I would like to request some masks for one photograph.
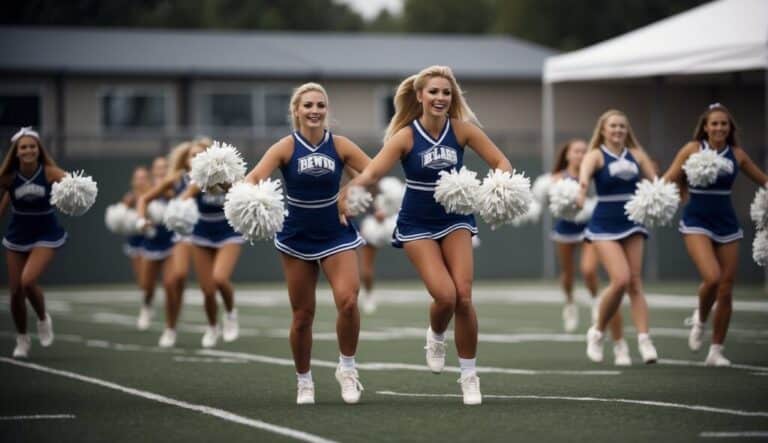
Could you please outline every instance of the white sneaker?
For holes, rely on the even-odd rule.
[[[700,350],[703,341],[702,338],[706,327],[705,323],[701,322],[698,309],[695,309],[691,317],[685,319],[684,325],[691,326],[691,328],[688,339],[688,344],[690,349],[695,352]]]
[[[372,293],[370,295],[362,297],[362,307],[363,313],[369,315],[375,313],[377,309],[377,303]]]
[[[217,326],[208,326],[202,338],[201,342],[202,348],[210,348],[215,347],[217,343],[219,338],[220,332]]]
[[[597,330],[593,325],[588,331],[586,336],[587,346],[586,352],[589,359],[594,362],[603,362],[603,334]]]
[[[45,320],[37,322],[37,326],[38,338],[40,342],[43,347],[48,347],[53,343],[54,339],[54,335],[52,323],[52,317],[47,312]]]
[[[315,391],[313,382],[310,380],[299,380],[297,386],[297,398],[296,402],[298,405],[305,404],[315,404]]]
[[[137,319],[137,330],[144,331],[149,329],[152,317],[153,317],[153,311],[151,307],[142,304],[139,315]]]
[[[426,338],[426,345],[424,349],[426,350],[426,361],[428,366],[433,373],[437,374],[441,372],[445,364],[446,346],[445,341],[440,341],[434,340],[431,336],[430,330],[428,327]]]
[[[613,349],[614,355],[614,362],[615,366],[631,366],[631,360],[629,348],[625,340],[622,339],[614,343]]]
[[[237,315],[237,309],[233,309],[230,313],[225,312],[222,317],[222,335],[224,342],[231,342],[236,340],[239,336],[239,323]]]
[[[14,358],[27,358],[31,347],[31,340],[28,334],[20,334],[16,336],[16,347],[14,348],[13,355]]]
[[[731,366],[731,361],[726,358],[722,353],[723,346],[718,346],[712,345],[706,358],[705,363],[707,366],[726,367]]]
[[[574,331],[577,329],[579,322],[579,316],[578,307],[573,303],[568,303],[563,307],[562,316],[564,326],[564,330],[569,333]]]
[[[158,342],[158,346],[162,348],[171,348],[175,346],[177,335],[176,331],[174,329],[166,328],[160,337]]]
[[[361,394],[364,389],[358,378],[358,371],[355,369],[345,369],[338,365],[335,372],[335,379],[339,382],[341,389],[341,395],[346,404],[355,404],[359,402]]]
[[[463,397],[463,403],[466,405],[478,405],[482,403],[482,395],[481,395],[479,378],[475,372],[462,377],[457,381],[461,386]]]
[[[650,337],[647,337],[642,339],[638,338],[638,346],[643,362],[647,364],[651,364],[656,363],[658,359],[658,355],[655,347]]]

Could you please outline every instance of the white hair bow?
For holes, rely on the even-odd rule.
[[[708,107],[708,109],[719,108],[725,107],[721,104],[722,103],[716,102],[711,104]]]
[[[40,140],[40,136],[38,132],[34,131],[31,126],[23,127],[13,135],[10,139],[11,143],[15,143],[19,139],[24,136],[30,136]]]

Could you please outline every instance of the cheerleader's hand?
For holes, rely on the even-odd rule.
[[[136,230],[139,232],[143,233],[147,233],[152,225],[152,224],[147,218],[141,217],[136,220]]]

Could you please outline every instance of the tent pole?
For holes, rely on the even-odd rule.
[[[763,125],[764,131],[763,159],[764,167],[764,171],[768,171],[768,154],[765,153],[768,152],[768,68],[764,72],[764,121]],[[764,292],[768,293],[768,267],[766,267],[764,278]]]
[[[651,107],[650,126],[650,137],[649,141],[651,157],[658,160],[664,150],[666,141],[665,134],[664,113],[665,115],[664,76],[658,76],[653,78],[653,102]],[[647,248],[646,277],[649,281],[659,281],[659,245],[657,232],[652,234],[646,244]]]
[[[541,159],[543,172],[547,172],[552,169],[554,161],[555,139],[554,91],[554,84],[544,81],[543,85],[542,104],[542,144],[541,149],[542,157]],[[551,241],[549,236],[552,226],[552,219],[547,209],[543,207],[541,224],[542,232],[542,272],[544,278],[551,279],[555,277],[555,259]]]

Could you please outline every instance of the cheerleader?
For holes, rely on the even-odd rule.
[[[55,251],[65,243],[67,234],[58,222],[50,201],[52,185],[67,174],[59,168],[43,146],[39,134],[30,128],[23,128],[11,137],[11,146],[0,167],[0,194],[8,192],[11,211],[11,219],[2,242],[6,250],[11,311],[17,333],[15,349],[12,354],[14,358],[26,358],[29,354],[31,340],[27,332],[27,314],[26,301],[29,301],[37,317],[37,333],[42,347],[49,347],[54,341],[51,315],[46,312],[44,294],[37,281],[53,258]]]
[[[432,372],[439,373],[444,368],[446,344],[445,332],[451,320],[455,316],[454,334],[461,370],[460,382],[464,405],[480,404],[482,400],[476,366],[478,327],[476,312],[472,302],[473,260],[471,239],[477,232],[474,216],[447,213],[434,199],[434,190],[441,170],[461,169],[465,146],[470,146],[492,168],[511,171],[511,164],[481,129],[450,68],[443,66],[432,66],[404,80],[397,89],[394,102],[395,112],[386,132],[384,146],[362,173],[349,184],[367,186],[377,181],[400,160],[406,176],[406,190],[393,237],[393,246],[404,249],[423,281],[432,299],[426,336],[426,361]],[[340,211],[345,212],[345,199],[340,197]]]
[[[190,243],[183,238],[172,235],[171,240],[173,244],[169,255],[159,263],[149,265],[154,268],[162,263],[163,279],[163,284],[166,294],[166,311],[165,328],[158,342],[159,347],[169,348],[175,346],[177,335],[176,328],[182,305],[184,288],[189,270],[192,251]],[[185,142],[178,145],[172,150],[165,167],[167,171],[161,179],[162,163],[156,159],[153,165],[154,186],[139,197],[137,204],[137,211],[141,219],[146,219],[148,204],[155,200],[166,200],[174,196],[180,195],[186,188],[186,174],[189,168],[188,155],[193,143]],[[166,255],[168,246],[167,240],[163,240],[160,247],[151,249],[165,251],[160,255]],[[166,229],[162,226],[155,226],[156,231]],[[153,283],[156,277],[151,278]],[[156,276],[158,271],[153,271]]]
[[[560,282],[567,300],[562,313],[565,332],[572,332],[576,330],[579,321],[578,310],[573,298],[574,269],[573,260],[577,248],[581,248],[581,257],[580,268],[585,284],[593,300],[591,322],[595,324],[598,314],[598,277],[597,273],[598,261],[597,253],[593,244],[588,242],[584,242],[585,223],[559,219],[555,223],[551,236],[552,241],[556,244],[556,250],[560,267]],[[555,166],[552,172],[553,181],[564,179],[578,182],[579,167],[587,150],[586,141],[575,139],[563,145],[558,154]],[[612,318],[609,324],[614,342],[614,360],[616,365],[623,366],[631,364],[628,347],[623,338],[621,313],[617,311],[616,315]]]
[[[732,291],[738,265],[739,241],[743,235],[730,198],[731,189],[740,169],[750,180],[763,187],[768,181],[768,176],[760,170],[739,145],[737,137],[737,126],[730,112],[722,105],[717,103],[710,106],[700,117],[694,131],[693,140],[687,143],[678,153],[664,177],[669,181],[680,181],[686,174],[682,167],[692,155],[707,150],[712,150],[723,159],[729,168],[720,171],[714,183],[706,186],[688,184],[689,199],[684,208],[679,225],[688,253],[698,270],[702,280],[698,290],[698,308],[692,313],[689,346],[692,351],[698,351],[701,347],[706,324],[715,303],[712,339],[705,364],[709,366],[728,366],[732,363],[723,355],[723,348],[732,312]]]
[[[224,193],[203,192],[198,186],[190,182],[180,197],[181,199],[194,198],[197,205],[200,217],[189,239],[192,245],[192,258],[199,284],[204,296],[204,304],[208,325],[201,341],[202,348],[215,347],[220,337],[226,342],[235,341],[239,335],[239,325],[234,300],[234,287],[230,280],[241,252],[243,237],[233,230],[225,218],[223,208],[225,197]],[[188,162],[196,155],[204,151],[213,143],[208,138],[195,141],[189,150],[187,157]],[[218,308],[216,298],[217,292],[221,294],[225,309],[220,330],[217,320]]]
[[[594,178],[598,201],[585,232],[586,239],[594,244],[601,262],[609,277],[609,283],[600,296],[600,305],[597,321],[587,332],[587,355],[591,361],[599,362],[603,361],[603,334],[609,323],[619,310],[624,292],[629,295],[632,316],[638,333],[638,347],[644,363],[655,363],[659,357],[649,335],[648,312],[642,284],[642,264],[644,241],[648,234],[646,228],[629,220],[624,211],[624,206],[634,192],[641,175],[652,179],[656,175],[651,160],[638,143],[627,118],[621,111],[609,110],[598,119],[589,144],[589,149],[580,166],[580,204],[584,202],[590,183]]]
[[[153,315],[152,303],[154,296],[154,286],[148,291],[145,287],[142,276],[143,268],[143,252],[145,237],[142,232],[138,232],[127,237],[123,247],[124,254],[129,257],[135,281],[138,287],[142,289],[143,295],[142,302],[137,320],[137,329],[142,331],[148,329]],[[122,203],[131,208],[135,208],[137,203],[138,196],[146,192],[151,186],[150,174],[148,169],[144,166],[137,166],[133,172],[131,182],[131,191],[125,194]]]
[[[342,398],[347,403],[358,403],[363,389],[356,369],[355,358],[360,326],[357,302],[359,287],[358,261],[355,249],[365,243],[354,227],[341,225],[336,205],[342,173],[346,167],[358,172],[364,169],[370,160],[361,149],[346,137],[332,134],[328,129],[329,96],[320,84],[307,83],[295,89],[289,107],[294,133],[271,146],[245,180],[256,183],[269,177],[278,167],[283,175],[287,196],[287,213],[282,231],[277,234],[274,243],[280,254],[292,310],[292,323],[290,331],[290,342],[297,374],[297,404],[314,404],[314,387],[310,367],[312,340],[312,325],[315,312],[316,287],[319,271],[323,271],[331,287],[337,310],[336,330],[339,343],[340,359],[334,375],[341,387]]]

